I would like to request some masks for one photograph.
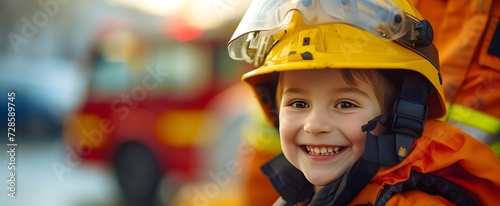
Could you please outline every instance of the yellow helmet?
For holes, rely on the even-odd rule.
[[[271,121],[276,122],[274,97],[277,83],[277,73],[284,71],[328,68],[333,69],[376,69],[414,71],[422,75],[430,84],[429,89],[434,91],[426,98],[428,107],[427,118],[441,118],[446,112],[444,101],[437,51],[432,43],[433,33],[432,28],[428,22],[424,20],[417,10],[405,0],[254,0],[228,44],[229,55],[233,58],[239,60],[244,60],[259,67],[243,75],[243,80],[249,83],[255,91],[264,110]]]

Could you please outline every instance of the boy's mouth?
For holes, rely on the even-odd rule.
[[[304,148],[306,152],[307,153],[311,155],[333,155],[339,153],[345,149],[347,147],[339,146],[309,146],[305,145]]]

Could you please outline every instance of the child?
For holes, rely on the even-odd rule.
[[[269,119],[279,130],[283,154],[261,167],[281,196],[275,205],[459,205],[493,205],[500,201],[500,161],[488,147],[450,124],[437,120],[446,113],[439,69],[437,51],[432,43],[432,28],[406,0],[383,1],[355,0],[322,1],[306,0],[297,1],[275,0],[254,0],[229,43],[229,53],[234,58],[254,63],[258,68],[244,75],[243,79],[251,85]]]

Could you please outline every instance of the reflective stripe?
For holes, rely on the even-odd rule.
[[[476,128],[486,132],[490,134],[498,134],[500,131],[500,120],[492,116],[461,105],[453,104],[455,105],[447,105],[448,109],[448,114],[446,119],[449,120]]]
[[[450,120],[447,121],[449,122],[462,130],[468,134],[479,140],[484,143],[489,145],[499,139],[499,135],[489,133],[479,129],[473,127],[462,123],[458,123],[454,121]]]

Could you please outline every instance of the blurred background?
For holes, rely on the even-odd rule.
[[[0,143],[0,206],[112,206],[271,205],[278,196],[259,170],[259,166],[280,152],[278,136],[274,128],[266,122],[248,87],[240,82],[241,75],[252,68],[249,64],[231,60],[227,53],[226,45],[251,0],[0,0],[0,130],[3,134]],[[7,134],[9,125],[15,124],[14,142],[9,142]],[[15,147],[15,156],[8,152]],[[497,141],[496,148],[500,152],[500,145]],[[14,104],[9,110],[8,101]],[[12,182],[10,172],[15,172]],[[12,148],[8,143],[17,143]],[[8,98],[14,92],[15,98]]]
[[[15,138],[16,148],[15,159],[9,156],[7,135],[3,135],[0,147],[0,176],[3,183],[0,192],[0,205],[98,206],[104,205],[245,205],[245,177],[248,165],[257,160],[262,161],[271,157],[257,155],[256,148],[268,151],[272,154],[279,150],[274,129],[265,123],[247,87],[239,82],[241,75],[250,69],[250,65],[231,60],[227,53],[226,45],[251,0],[38,0],[0,0],[0,93],[3,97],[0,109],[0,128],[5,134],[8,129],[8,92],[15,92]],[[15,172],[15,190],[9,187],[10,172]],[[9,170],[7,166],[15,162],[15,170]],[[16,198],[8,197],[9,192]]]

